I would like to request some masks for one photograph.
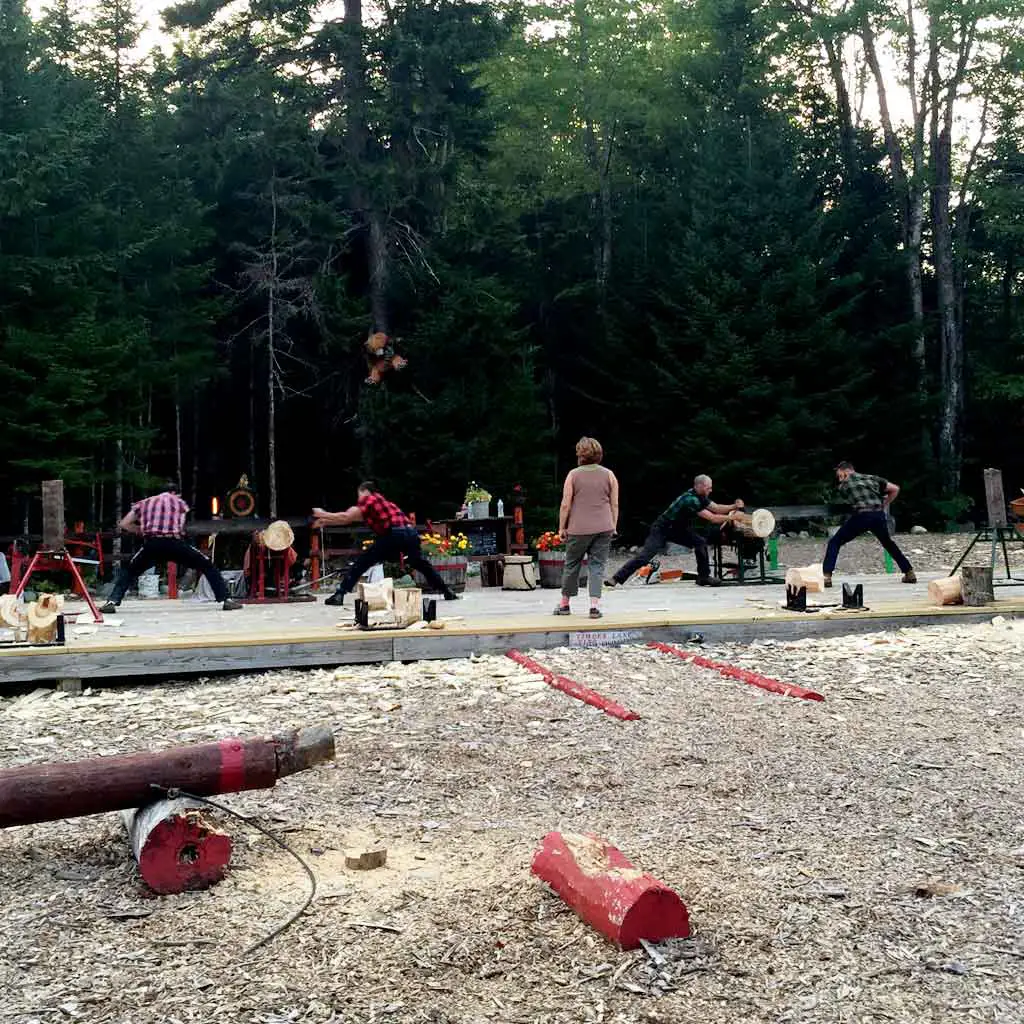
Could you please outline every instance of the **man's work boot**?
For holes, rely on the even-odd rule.
[[[905,584],[913,584],[917,583],[917,578],[915,572],[911,569],[902,576],[901,582]]]
[[[222,610],[226,611],[237,610],[241,609],[243,606],[242,602],[228,597],[222,604]]]
[[[826,588],[833,588],[832,574],[828,574],[823,576],[823,586]]]
[[[456,601],[460,599],[460,595],[453,590],[448,587],[443,593],[443,597],[445,601]]]
[[[118,605],[111,601],[108,601],[98,609],[101,614],[111,614],[116,613],[118,609]]]
[[[722,585],[721,581],[715,577],[707,576],[698,576],[696,583],[697,586],[718,587]]]
[[[330,606],[344,606],[345,592],[337,591],[325,600],[325,605]]]

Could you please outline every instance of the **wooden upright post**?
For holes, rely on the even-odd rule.
[[[65,521],[63,480],[50,480],[42,482],[43,528],[43,538],[42,551],[62,551],[65,547]]]
[[[1007,508],[1003,485],[1001,470],[989,468],[984,470],[984,478],[987,508],[988,523],[989,527],[1004,527],[1008,525]]]

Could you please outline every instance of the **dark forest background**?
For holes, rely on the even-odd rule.
[[[534,4],[407,0],[325,6],[310,0],[195,0],[165,10],[173,52],[141,53],[137,16],[126,0],[102,0],[87,18],[59,0],[33,21],[20,0],[0,0],[0,378],[5,425],[0,434],[0,534],[37,526],[39,480],[65,479],[69,517],[108,527],[156,478],[180,477],[185,495],[202,513],[247,473],[264,515],[300,515],[314,504],[340,506],[367,475],[422,518],[453,513],[471,478],[507,501],[519,482],[534,509],[553,506],[580,434],[598,436],[623,486],[623,529],[632,536],[698,471],[713,474],[718,495],[760,504],[822,501],[839,457],[902,483],[904,514],[931,525],[972,516],[984,465],[1003,467],[1009,496],[1024,484],[1024,141],[1021,6],[1017,0],[927,3],[913,9],[870,0],[694,0],[690,3],[595,0]],[[374,328],[394,334],[410,366],[370,388],[362,342]]]

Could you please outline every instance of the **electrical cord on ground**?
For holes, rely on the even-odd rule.
[[[266,836],[298,862],[310,881],[310,892],[301,906],[281,925],[245,950],[241,955],[243,959],[272,941],[284,932],[303,915],[314,900],[317,890],[316,876],[307,862],[281,839],[252,819],[243,815],[220,803],[175,787],[168,788],[152,783],[150,787],[165,795],[170,801],[180,797],[207,805],[236,818]]]

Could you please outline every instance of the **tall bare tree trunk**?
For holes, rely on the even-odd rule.
[[[278,211],[276,185],[276,180],[272,175],[271,182],[271,206],[272,214],[271,237],[271,270],[268,294],[268,358],[267,381],[268,403],[268,492],[269,514],[272,519],[277,517],[276,433],[276,406],[275,395],[277,362],[276,357],[276,294],[279,267],[277,230],[278,222]]]
[[[124,463],[123,440],[119,438],[116,443],[115,458],[114,514],[115,522],[125,515],[125,511],[123,507],[124,491]],[[119,559],[122,549],[122,538],[120,532],[115,532],[112,545],[112,549],[115,563],[119,565]]]

